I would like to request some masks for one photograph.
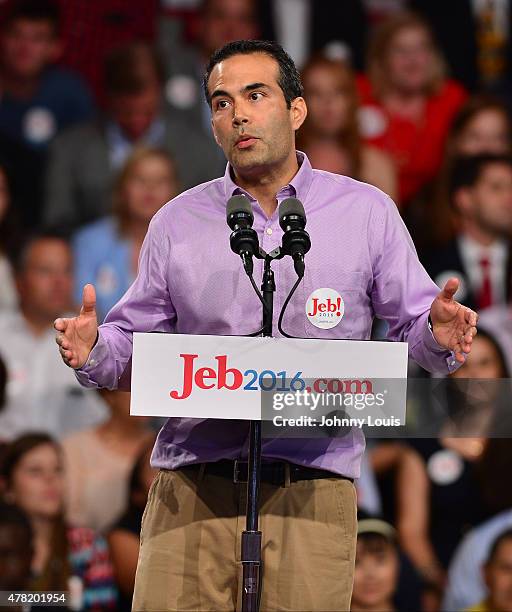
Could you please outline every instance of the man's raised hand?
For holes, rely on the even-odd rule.
[[[80,313],[77,317],[69,318],[60,318],[55,320],[54,325],[57,332],[56,339],[61,356],[65,364],[75,369],[81,368],[85,363],[96,341],[98,333],[98,325],[96,311],[96,296],[94,287],[91,283],[84,286]]]
[[[459,286],[459,280],[454,277],[448,280],[444,287],[432,303],[430,313],[434,337],[441,346],[454,352],[455,357],[458,362],[463,363],[466,355],[471,351],[472,341],[477,332],[476,326],[478,318],[477,313],[455,301],[454,296]]]

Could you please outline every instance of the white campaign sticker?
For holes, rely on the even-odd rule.
[[[464,468],[463,462],[459,455],[450,449],[443,449],[435,452],[429,459],[427,463],[427,471],[432,481],[438,485],[450,485],[460,478]]]
[[[189,109],[195,104],[198,97],[198,92],[196,83],[194,79],[187,75],[176,75],[168,79],[165,88],[165,94],[168,102],[181,109]]]
[[[36,144],[40,144],[49,140],[55,135],[57,127],[56,120],[53,114],[48,109],[41,107],[36,107],[29,110],[25,115],[23,119],[23,131],[26,139]]]
[[[311,293],[306,303],[306,315],[309,321],[315,326],[322,329],[330,329],[336,326],[340,322],[344,315],[345,307],[343,299],[337,291],[331,288],[319,288]]]
[[[384,133],[387,128],[388,121],[384,113],[378,108],[374,106],[367,105],[359,108],[357,116],[358,124],[363,135],[368,138],[378,138]]]

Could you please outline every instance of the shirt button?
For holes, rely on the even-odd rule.
[[[266,229],[267,236],[268,235],[272,235],[273,232],[272,227],[271,229],[270,227]]]
[[[94,359],[90,359],[89,364],[90,366],[94,367],[97,363],[97,361],[93,358]]]

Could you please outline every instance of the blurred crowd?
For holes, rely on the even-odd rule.
[[[309,113],[296,142],[317,169],[347,175],[380,188],[394,199],[424,265],[439,287],[453,275],[462,280],[455,298],[479,312],[481,328],[467,362],[452,376],[454,380],[508,380],[512,366],[512,0],[450,0],[411,0],[102,0],[101,4],[78,0],[8,0],[0,4],[0,590],[65,590],[71,593],[70,609],[130,611],[143,509],[154,472],[148,461],[159,421],[129,415],[129,393],[83,390],[60,358],[54,339],[53,319],[76,311],[84,283],[94,283],[102,319],[129,287],[136,274],[139,253],[150,220],[162,205],[185,189],[222,175],[227,164],[210,131],[210,110],[201,92],[201,78],[206,60],[214,50],[233,39],[270,38],[281,43],[300,67]],[[483,427],[471,435],[455,435],[449,418],[434,436],[370,440],[357,487],[360,513],[353,605],[355,611],[412,610],[512,610],[512,495],[508,480],[512,467],[511,439],[492,435]],[[374,338],[385,337],[385,324],[375,324]],[[501,385],[498,400],[507,408],[510,400]],[[423,398],[422,411],[429,418],[429,399]]]

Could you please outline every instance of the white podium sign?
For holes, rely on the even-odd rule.
[[[262,416],[262,397],[277,398],[275,405],[285,402],[287,406],[291,405],[285,398],[310,393],[318,397],[329,394],[345,395],[354,407],[347,412],[358,414],[362,409],[353,405],[352,398],[379,396],[401,423],[405,424],[406,384],[408,351],[406,343],[341,340],[329,340],[166,334],[134,333],[133,343],[131,415],[260,420],[269,416]],[[379,402],[373,401],[373,406],[379,406]]]

